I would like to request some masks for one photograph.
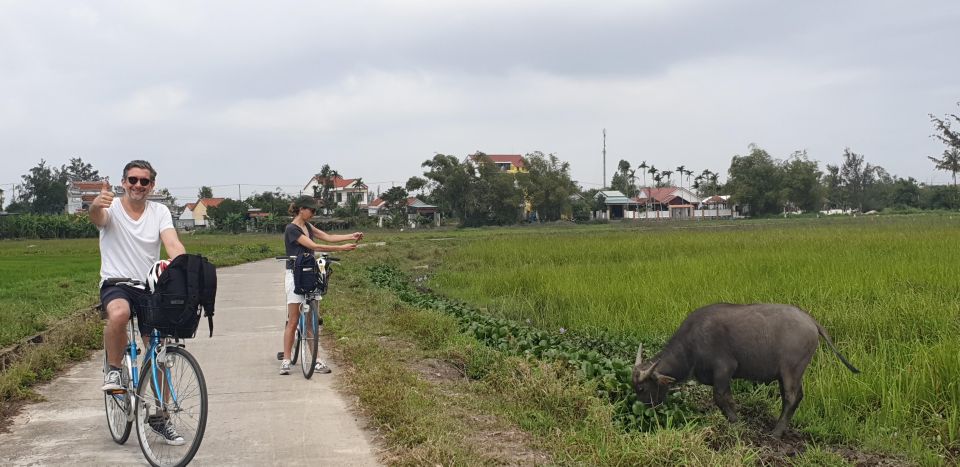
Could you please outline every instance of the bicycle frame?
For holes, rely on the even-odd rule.
[[[176,343],[169,342],[169,338],[161,338],[158,330],[153,330],[150,335],[149,343],[144,356],[150,359],[151,367],[150,381],[155,394],[165,394],[165,390],[170,392],[171,403],[175,408],[179,407],[178,397],[175,389],[172,384],[170,369],[163,365],[163,379],[166,383],[162,389],[160,385],[161,378],[158,361],[163,362],[157,356],[165,353],[167,347]],[[139,378],[141,365],[137,365],[138,352],[137,335],[134,317],[131,317],[129,327],[128,344],[124,351],[125,357],[129,359],[128,371],[130,372],[130,387],[126,389],[129,396],[132,391],[134,400],[141,382]],[[158,402],[163,410],[167,409],[168,402],[162,397]]]

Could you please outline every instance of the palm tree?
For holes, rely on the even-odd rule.
[[[682,182],[683,178],[682,179],[684,172],[685,174],[685,166],[681,165],[676,168],[676,172],[679,174],[680,178],[680,187],[683,188]]]
[[[661,172],[664,177],[666,177],[667,181],[667,186],[672,185],[671,177],[674,172],[669,170],[667,170]]]
[[[693,173],[693,171],[691,170],[687,170],[683,171],[683,173],[687,178],[688,188],[690,185],[690,177]]]
[[[636,167],[642,172],[643,176],[643,187],[646,187],[646,176],[647,172],[646,169],[651,166],[648,166],[647,164],[645,160],[644,160]]]
[[[663,179],[662,173],[655,173],[653,176],[653,180],[655,181],[655,185],[658,187],[662,186],[661,185],[662,177]],[[654,198],[657,215],[658,220],[660,216],[660,210],[659,201]]]
[[[944,151],[942,160],[931,156],[927,158],[936,164],[936,169],[951,172],[953,180],[953,185],[957,187],[957,173],[960,172],[960,148],[952,147]]]

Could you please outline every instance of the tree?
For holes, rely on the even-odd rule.
[[[956,147],[951,147],[943,152],[943,159],[938,159],[929,155],[928,158],[929,159],[936,164],[936,169],[950,172],[952,176],[954,188],[957,186],[957,173],[960,172],[960,148]]]
[[[428,182],[427,180],[421,177],[413,176],[408,179],[405,185],[406,190],[409,192],[420,192],[423,188],[427,186]]]
[[[217,229],[228,231],[236,233],[242,230],[244,222],[246,219],[248,206],[242,202],[227,198],[222,201],[218,206],[208,208],[207,217],[213,221],[214,225]]]
[[[283,217],[288,215],[289,204],[293,201],[290,197],[284,194],[278,186],[274,191],[266,191],[248,196],[244,203],[252,207],[260,209],[262,211],[278,217]]]
[[[472,181],[476,174],[473,166],[467,163],[462,163],[454,156],[450,155],[436,154],[433,158],[423,162],[421,167],[428,169],[424,174],[429,183],[431,190],[429,201],[436,205],[445,216],[457,218],[463,220],[466,212],[466,202]]]
[[[570,176],[570,166],[568,162],[562,162],[553,154],[546,155],[538,150],[526,155],[523,161],[529,172],[517,174],[517,180],[521,188],[530,202],[539,219],[550,221],[559,220],[565,213],[572,212],[572,202],[571,197],[579,191]]]
[[[852,152],[849,148],[845,148],[843,158],[839,172],[844,199],[848,206],[855,207],[862,212],[866,189],[873,181],[874,169],[869,163],[866,163],[862,155]]]
[[[335,183],[336,179],[341,177],[337,171],[331,168],[328,164],[324,164],[321,168],[320,172],[314,175],[318,185],[313,188],[313,196],[321,201],[325,211],[329,210],[336,206],[335,195]]]
[[[890,205],[897,207],[911,207],[915,208],[920,207],[921,189],[915,178],[910,177],[907,179],[896,179],[891,190]]]
[[[385,192],[380,196],[384,203],[385,207],[389,213],[391,226],[397,228],[401,228],[406,224],[407,218],[406,212],[407,206],[408,193],[403,187],[395,186]]]
[[[952,123],[956,123],[960,124],[960,117],[956,114],[948,114],[941,118],[928,114],[938,134],[931,135],[944,143],[947,147],[943,159],[938,159],[928,156],[929,159],[935,163],[938,170],[943,170],[951,172],[955,187],[957,184],[956,174],[960,171],[960,131],[952,130]],[[956,104],[960,105],[960,101]]]
[[[155,193],[163,197],[170,200],[170,204],[176,204],[176,202],[177,198],[173,196],[167,188],[163,188],[158,190]]]
[[[98,181],[102,179],[98,171],[93,169],[92,165],[88,163],[84,163],[81,158],[70,158],[70,161],[68,165],[62,165],[58,173],[60,177],[66,181]]]
[[[207,186],[201,186],[198,192],[198,199],[213,198],[213,193],[211,188]]]
[[[822,177],[821,181],[825,194],[827,203],[834,208],[838,208],[844,206],[843,201],[842,180],[839,173],[839,166],[827,164],[826,167],[826,172]]]
[[[808,159],[806,151],[795,151],[781,166],[782,175],[781,198],[785,205],[791,205],[803,211],[817,211],[822,207],[823,189],[820,180],[823,174],[818,167],[818,162]]]
[[[512,174],[502,172],[488,157],[482,157],[477,163],[476,176],[471,179],[470,187],[466,201],[466,214],[462,224],[466,226],[499,225],[507,225],[515,223],[519,220],[522,211],[523,195],[517,184],[516,180]]]
[[[754,144],[748,146],[750,152],[747,156],[734,155],[728,172],[729,176],[726,186],[735,203],[749,206],[750,211],[759,215],[775,213],[779,211],[780,203],[780,186],[778,165],[768,152]]]
[[[666,185],[668,186],[672,186],[672,184],[671,177],[674,172],[670,170],[665,170],[661,172],[661,175],[666,178]]]
[[[40,162],[36,167],[30,169],[28,174],[21,176],[23,183],[18,186],[19,196],[18,201],[23,206],[29,206],[29,211],[38,214],[49,214],[62,213],[67,201],[67,193],[66,184],[54,168],[47,165],[42,158]]]
[[[643,187],[646,187],[646,176],[648,172],[647,171],[648,167],[650,167],[644,159],[637,167],[638,170],[640,170],[643,176]]]
[[[619,191],[630,197],[634,196],[637,192],[635,184],[631,183],[631,167],[628,161],[620,160],[618,164],[618,169],[613,176],[609,187],[613,190]]]

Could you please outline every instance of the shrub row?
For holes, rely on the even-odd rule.
[[[422,308],[435,310],[453,316],[457,321],[461,331],[502,352],[534,358],[564,362],[584,377],[596,383],[598,396],[609,400],[616,408],[616,421],[626,428],[645,431],[695,422],[697,417],[683,392],[675,393],[671,403],[650,409],[639,402],[632,388],[632,360],[637,343],[614,339],[598,334],[593,335],[563,330],[549,332],[511,320],[489,316],[466,304],[460,303],[424,290],[418,290],[412,287],[404,273],[387,264],[369,267],[370,278],[375,285],[392,290],[401,301]],[[661,343],[645,342],[643,347],[656,346]]]
[[[19,238],[37,238],[41,239],[60,238],[88,238],[98,236],[98,231],[87,215],[70,215],[66,214],[54,215],[21,214],[19,215],[9,215],[0,217],[0,239]]]

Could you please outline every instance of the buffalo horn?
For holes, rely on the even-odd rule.
[[[645,370],[641,371],[635,381],[640,382],[644,381],[650,378],[659,362],[660,361],[655,361],[650,367]]]

